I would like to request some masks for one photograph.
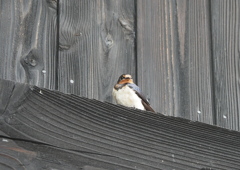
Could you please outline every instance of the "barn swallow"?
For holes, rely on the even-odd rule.
[[[116,103],[124,106],[137,108],[138,109],[150,111],[155,112],[151,107],[150,104],[142,94],[141,95],[140,88],[135,84],[134,83],[132,77],[130,74],[122,74],[119,78],[116,85],[114,86],[112,94],[114,99],[115,99]]]

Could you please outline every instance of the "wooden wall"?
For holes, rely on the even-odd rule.
[[[111,91],[119,76],[123,73],[131,73],[135,80],[156,111],[161,113],[216,125],[236,130],[240,128],[239,103],[239,68],[240,36],[240,2],[236,0],[123,0],[54,0],[0,0],[0,78],[23,82],[47,88],[105,101],[112,102]]]

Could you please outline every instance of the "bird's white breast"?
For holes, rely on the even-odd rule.
[[[123,105],[129,107],[134,107],[138,109],[145,110],[144,106],[142,104],[141,98],[139,98],[135,92],[130,88],[127,85],[118,90],[115,89],[114,88],[112,93],[115,100],[116,100],[117,104]]]

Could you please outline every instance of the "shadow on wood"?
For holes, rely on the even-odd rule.
[[[239,156],[240,152],[240,132],[232,131],[203,123],[195,122],[180,118],[166,116],[145,111],[137,110],[95,100],[62,93],[24,84],[17,83],[5,80],[0,80],[0,139],[0,146],[1,150],[0,159],[0,168],[5,169],[78,169],[92,170],[135,169],[142,169],[146,170],[157,169],[202,169],[206,168],[219,169],[237,169],[240,165],[240,160]]]

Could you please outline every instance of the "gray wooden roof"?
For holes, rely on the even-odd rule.
[[[238,169],[240,166],[240,133],[214,126],[202,123],[190,121],[185,119],[147,112],[100,101],[62,93],[24,84],[17,83],[5,80],[0,80],[0,139],[1,144],[0,165],[0,169],[80,169],[89,170],[140,169],[144,170],[159,169]]]

